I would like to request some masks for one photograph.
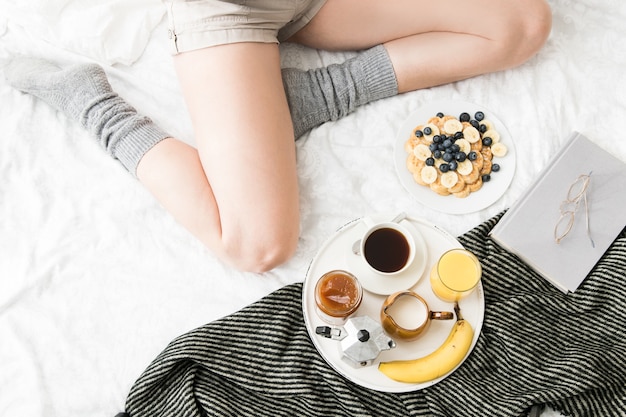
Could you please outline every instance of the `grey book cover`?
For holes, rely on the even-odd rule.
[[[578,132],[573,132],[564,145],[528,189],[503,216],[489,234],[496,243],[517,255],[535,270],[564,292],[575,291],[626,224],[626,164],[600,147]],[[576,206],[571,203],[563,206],[572,185],[582,175],[590,175],[586,190],[587,206],[582,195],[573,219],[571,230],[558,244],[555,240],[555,226],[561,218],[562,212],[570,210]],[[582,179],[572,189],[572,195],[581,189]],[[565,230],[567,219],[562,219],[561,230]]]

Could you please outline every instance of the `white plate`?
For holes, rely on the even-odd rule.
[[[516,168],[516,152],[514,143],[506,127],[496,116],[494,112],[474,103],[460,101],[442,100],[426,104],[410,115],[400,127],[397,134],[394,151],[394,160],[400,181],[405,188],[424,205],[440,211],[452,214],[464,214],[481,210],[496,202],[504,193],[511,183]],[[406,167],[407,152],[403,149],[405,142],[411,135],[415,127],[426,122],[440,112],[458,117],[463,112],[469,113],[472,117],[478,111],[482,111],[485,115],[485,119],[491,121],[501,137],[500,141],[508,147],[508,152],[503,158],[494,157],[494,162],[500,165],[501,171],[491,173],[491,180],[483,184],[482,188],[465,198],[459,198],[452,195],[442,196],[436,193],[429,188],[415,182],[412,175]]]
[[[375,294],[386,295],[412,287],[422,275],[426,267],[428,253],[428,249],[425,240],[417,228],[408,220],[404,220],[400,222],[412,233],[415,243],[415,257],[413,263],[404,271],[396,275],[391,276],[375,273],[367,264],[362,256],[354,254],[350,247],[345,250],[346,263],[349,269],[359,280],[363,288]],[[358,221],[352,228],[356,231],[360,231],[361,235],[368,229],[364,222]],[[360,239],[360,234],[355,241]],[[390,218],[383,221],[389,221]]]
[[[362,233],[358,219],[343,227],[326,242],[309,266],[303,287],[303,309],[305,324],[313,344],[330,366],[349,380],[363,387],[384,392],[407,392],[423,389],[436,383],[448,376],[451,372],[437,379],[422,384],[410,384],[398,382],[390,379],[378,371],[378,363],[382,361],[412,359],[427,355],[433,351],[445,341],[455,320],[433,321],[426,333],[417,340],[412,342],[396,341],[398,347],[381,353],[371,366],[360,368],[354,368],[341,359],[340,343],[315,334],[316,327],[328,325],[315,313],[314,288],[317,281],[324,273],[334,269],[342,269],[350,271],[359,278],[359,272],[351,269],[346,260],[345,252],[350,251],[353,243]],[[428,277],[429,271],[443,253],[450,249],[461,246],[459,242],[447,232],[428,222],[415,218],[408,219],[422,235],[428,247],[428,254],[425,264],[424,272],[410,288],[419,294],[426,300],[433,311],[453,311],[454,304],[441,301],[432,292]],[[459,303],[464,318],[471,324],[475,332],[470,351],[474,348],[482,327],[484,312],[484,295],[481,283],[473,293]],[[368,316],[380,323],[379,313],[386,296],[364,291],[363,301],[354,316]],[[370,217],[375,221],[384,221],[392,218],[393,214],[378,214]]]

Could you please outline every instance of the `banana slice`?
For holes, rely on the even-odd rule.
[[[453,171],[449,171],[444,173],[441,175],[441,184],[448,189],[454,187],[457,183],[459,179],[457,174]]]
[[[421,173],[421,177],[422,181],[426,184],[430,184],[434,183],[437,179],[438,175],[437,170],[435,167],[431,166],[426,166],[422,168]]]
[[[469,126],[464,129],[463,130],[463,135],[466,140],[471,144],[479,142],[481,138],[480,133],[477,129],[472,126]]]
[[[457,168],[457,172],[462,175],[468,175],[472,172],[473,168],[473,166],[472,162],[466,159],[465,161],[459,162]]]
[[[459,146],[459,150],[467,154],[468,153],[471,151],[471,145],[469,141],[465,139],[459,139],[454,143],[457,144]]]
[[[487,131],[490,130],[494,129],[494,125],[493,124],[490,120],[484,119],[478,123],[485,125]]]
[[[457,182],[454,186],[449,188],[448,191],[454,194],[455,193],[461,192],[466,186],[465,182],[457,175],[458,180]]]
[[[499,142],[497,143],[496,143],[491,146],[491,150],[494,156],[499,157],[503,157],[507,154],[508,150],[508,148],[503,143]]]
[[[425,132],[423,138],[425,139],[427,143],[431,143],[433,138],[433,136],[438,135],[440,134],[440,130],[438,126],[436,124],[432,123],[427,123],[424,127],[425,130],[428,126],[431,130],[431,134],[429,135],[428,136]]]
[[[494,129],[489,129],[491,130],[487,130],[482,136],[483,138],[490,137],[492,140],[492,144],[498,143],[500,140],[500,134]]]
[[[413,153],[415,157],[422,161],[424,161],[428,158],[432,156],[432,152],[428,146],[422,143],[420,143],[413,149]]]
[[[457,119],[456,118],[452,118],[444,122],[444,129],[445,133],[450,134],[455,134],[456,132],[463,131],[463,126],[461,122]]]

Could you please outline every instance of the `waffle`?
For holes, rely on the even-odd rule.
[[[470,119],[469,114],[465,113],[460,118],[440,113],[414,128],[404,147],[407,153],[406,166],[416,183],[429,188],[438,194],[444,196],[452,195],[459,198],[464,198],[481,189],[483,185],[491,179],[491,174],[500,168],[493,162],[493,158],[505,156],[508,148],[500,142],[500,135],[489,120],[485,119],[483,113],[477,112],[474,119]]]

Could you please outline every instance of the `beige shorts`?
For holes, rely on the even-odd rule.
[[[306,25],[322,7],[326,0],[164,0],[168,10],[168,35],[171,50],[173,54],[219,45],[242,42],[254,42],[277,43],[284,41]]]

